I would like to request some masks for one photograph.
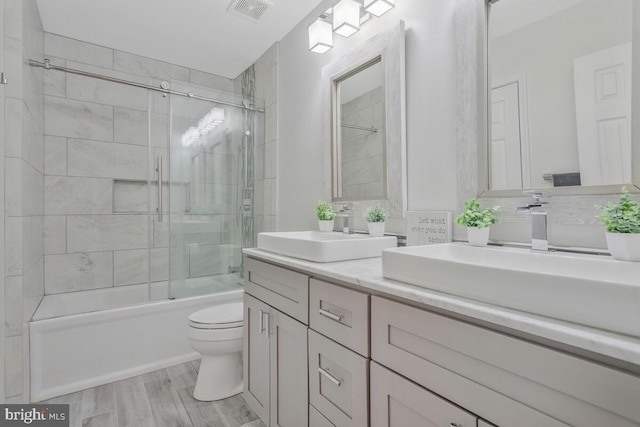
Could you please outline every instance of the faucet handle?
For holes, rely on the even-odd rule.
[[[346,203],[342,205],[342,210],[344,211],[348,210],[352,210],[353,208],[353,203]]]

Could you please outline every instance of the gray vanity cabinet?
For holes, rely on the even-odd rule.
[[[403,427],[412,426],[475,427],[477,422],[478,418],[472,414],[372,361],[370,374],[371,392],[370,396],[371,414],[371,427]]]
[[[244,397],[250,407],[268,427],[307,427],[309,418],[307,368],[308,358],[307,335],[308,326],[298,320],[308,320],[308,276],[248,258],[245,267],[243,372],[244,378]],[[287,291],[291,294],[291,298],[285,297]]]

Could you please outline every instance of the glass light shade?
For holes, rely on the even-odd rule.
[[[333,7],[333,31],[342,36],[346,37],[350,36],[359,30],[360,20],[360,4],[353,0],[342,0]]]
[[[378,17],[382,15],[391,9],[395,6],[395,0],[364,0],[364,9],[369,12]]]
[[[320,18],[319,18],[308,26],[309,50],[316,53],[324,53],[331,49],[333,45],[332,24]]]

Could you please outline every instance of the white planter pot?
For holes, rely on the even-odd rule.
[[[375,237],[380,237],[384,235],[385,227],[385,222],[369,222],[368,225],[369,232],[370,236]]]
[[[486,246],[488,243],[490,227],[479,228],[475,227],[467,227],[467,231],[468,243],[473,246]]]
[[[334,227],[334,220],[319,220],[319,230],[322,232],[332,232]]]
[[[605,232],[608,248],[614,258],[618,260],[640,262],[640,234],[626,233],[615,233]]]

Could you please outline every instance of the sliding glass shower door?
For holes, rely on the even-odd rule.
[[[170,95],[170,147],[167,158],[163,160],[168,169],[166,190],[169,194],[162,210],[166,213],[169,231],[169,249],[170,271],[169,298],[178,298],[233,289],[242,286],[242,246],[248,242],[245,236],[253,217],[253,174],[253,152],[256,142],[256,127],[263,127],[262,114],[242,107],[241,97],[172,81],[170,89],[182,92],[193,93],[193,97]],[[199,99],[201,97],[218,100],[222,102]]]

